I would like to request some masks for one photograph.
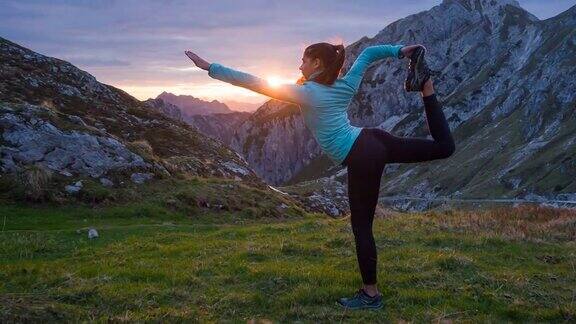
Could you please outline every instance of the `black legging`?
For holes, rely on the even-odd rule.
[[[381,177],[386,163],[412,163],[447,158],[455,152],[455,145],[441,106],[434,94],[423,98],[428,127],[433,139],[397,137],[379,128],[363,128],[342,165],[347,165],[348,177],[348,192],[352,227],[355,238],[356,252],[363,283],[369,285],[376,284],[377,252],[372,230],[374,215],[378,199]]]

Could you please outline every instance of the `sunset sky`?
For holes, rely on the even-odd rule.
[[[8,39],[42,54],[63,59],[94,75],[99,81],[116,86],[141,99],[153,97],[164,91],[180,94],[187,94],[207,100],[236,101],[256,103],[265,101],[266,97],[210,78],[205,71],[193,67],[192,63],[184,54],[184,50],[192,50],[210,62],[217,62],[261,77],[290,82],[300,77],[299,65],[303,49],[309,44],[324,41],[347,45],[364,36],[372,37],[393,21],[439,4],[442,0],[402,0],[344,1],[326,0],[306,1],[302,0],[282,1],[259,0],[227,1],[154,1],[142,0],[102,1],[80,0],[12,1],[0,0],[0,36]],[[519,0],[522,6],[541,19],[549,18],[575,5],[576,0]]]

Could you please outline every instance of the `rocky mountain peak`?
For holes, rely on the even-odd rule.
[[[176,106],[181,110],[183,115],[187,116],[202,115],[207,115],[219,113],[231,113],[232,111],[227,105],[217,100],[207,101],[195,97],[191,95],[177,95],[165,91],[156,97],[156,99],[161,99]]]
[[[469,10],[481,10],[492,7],[492,8],[505,6],[508,5],[514,6],[520,8],[521,6],[517,0],[443,0],[441,4],[445,6],[448,5],[453,5],[455,4],[463,6]]]
[[[518,1],[514,0],[445,0],[438,6],[448,12],[455,7],[463,8],[469,15],[480,15],[483,19],[488,20],[493,24],[496,24],[505,20],[507,15],[520,15],[525,19],[532,22],[538,21],[538,18],[521,7]]]
[[[203,100],[190,95],[176,95],[165,91],[156,97],[156,99],[161,99],[166,102],[176,106],[180,109],[185,116],[204,115],[219,113],[229,113],[233,112],[227,105],[216,100],[208,101]]]

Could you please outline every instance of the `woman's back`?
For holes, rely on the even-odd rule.
[[[308,94],[308,100],[300,105],[303,117],[307,126],[324,152],[336,163],[341,163],[362,129],[351,124],[347,114],[347,109],[354,94],[354,89],[342,79],[337,79],[332,85],[328,86],[312,81],[307,81],[301,86],[307,88]]]
[[[336,164],[342,163],[360,132],[362,128],[351,125],[347,115],[347,108],[353,96],[358,90],[365,71],[372,62],[388,57],[400,57],[400,50],[404,45],[377,45],[364,49],[345,76],[336,80],[332,85],[326,85],[309,80],[301,84],[286,84],[278,86],[271,86],[267,81],[252,75],[229,68],[217,63],[211,63],[208,70],[211,77],[235,85],[243,87],[279,100],[299,105],[301,109],[306,125],[313,135],[322,149],[332,160]]]

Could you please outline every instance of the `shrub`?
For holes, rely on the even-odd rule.
[[[107,201],[115,201],[116,197],[114,194],[114,190],[105,187],[98,182],[89,179],[83,181],[83,187],[78,194],[78,198],[82,201],[88,203],[94,204],[101,203]]]
[[[52,172],[39,164],[35,164],[23,168],[19,173],[17,178],[20,185],[22,185],[24,189],[24,197],[28,200],[39,202],[47,201],[50,197],[50,190],[49,186],[52,179]]]
[[[152,160],[154,159],[154,152],[152,147],[147,140],[138,140],[128,143],[128,148],[145,159]]]

